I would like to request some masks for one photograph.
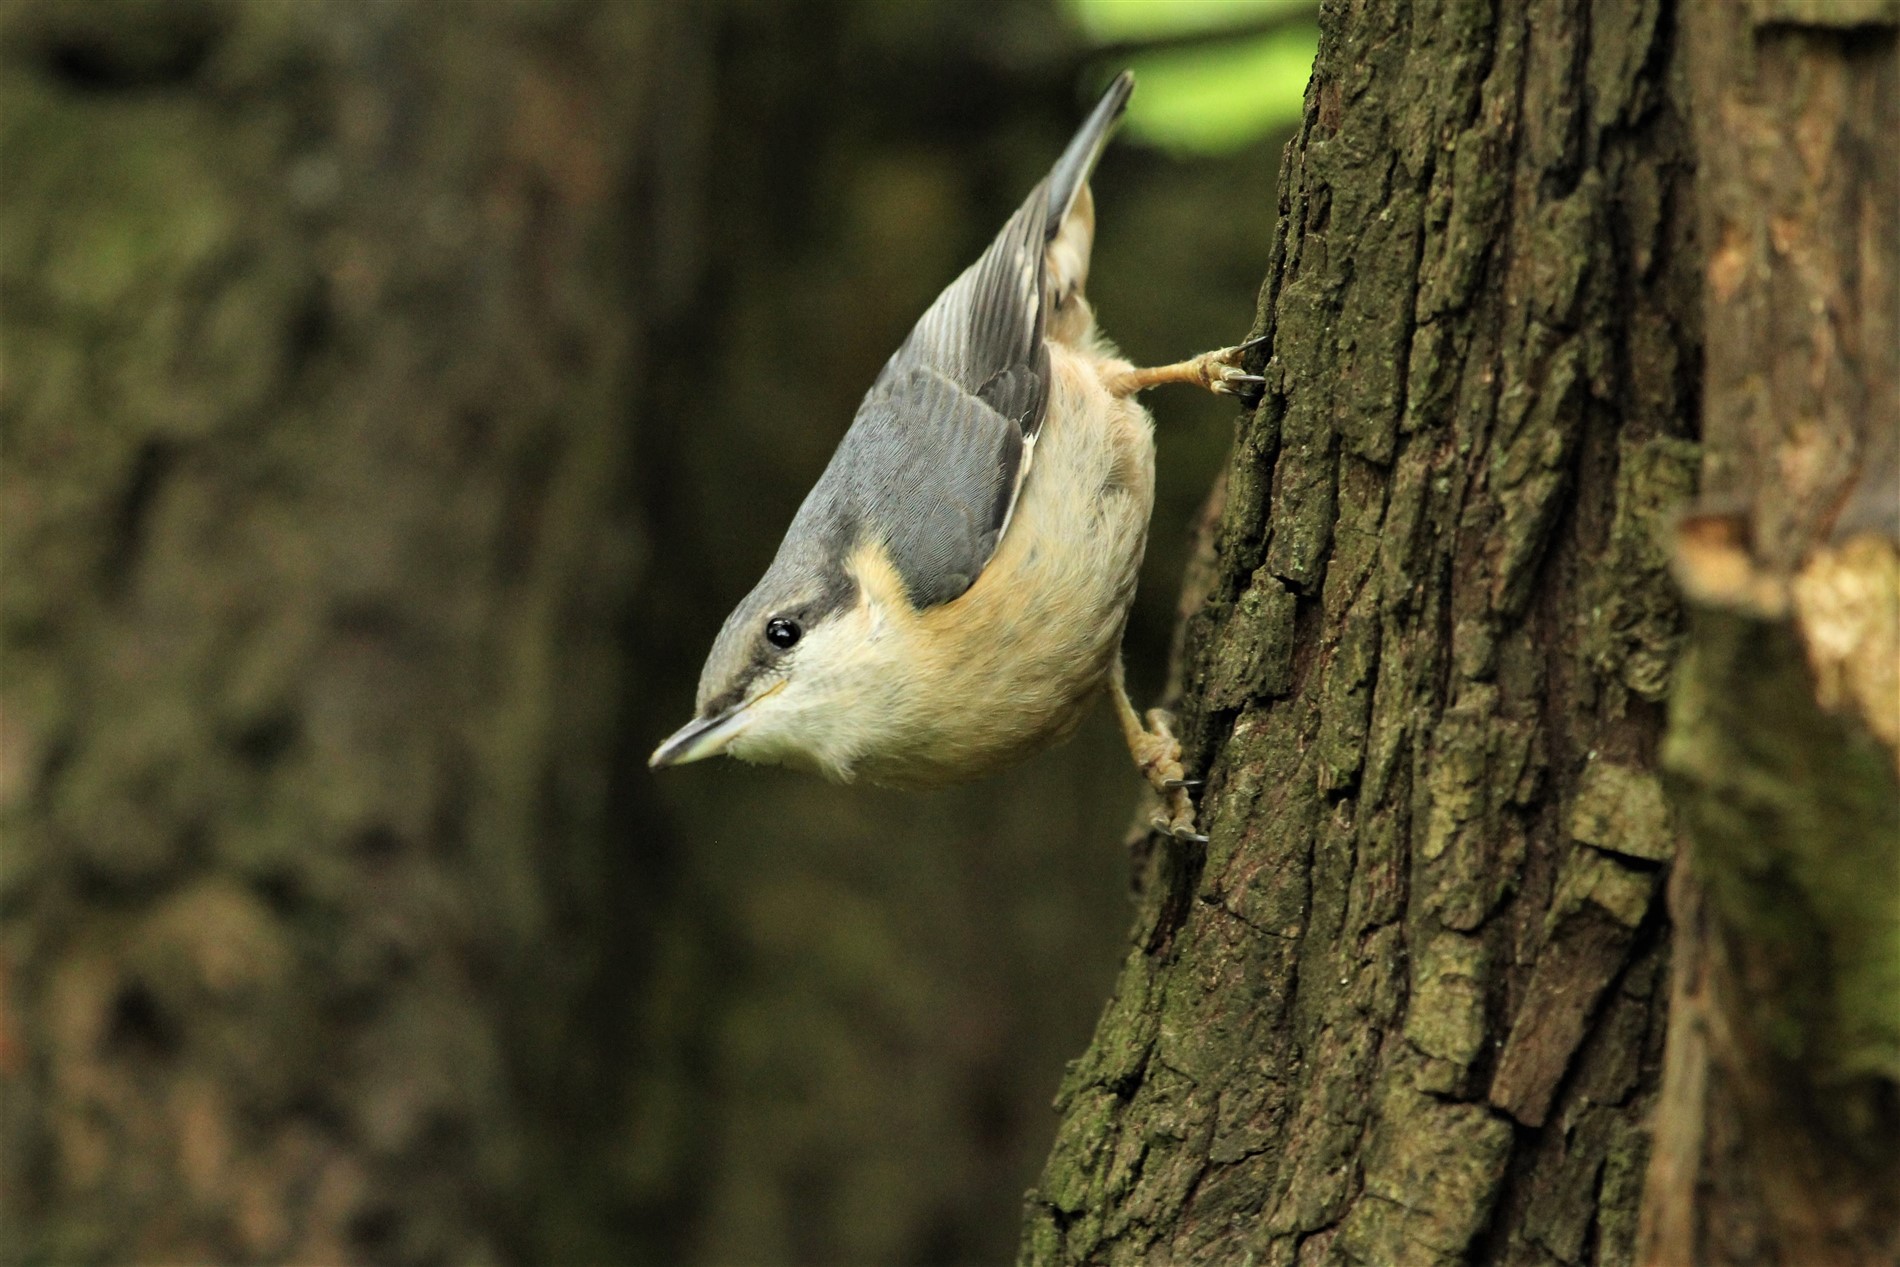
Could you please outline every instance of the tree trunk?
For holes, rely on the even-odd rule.
[[[1694,611],[1664,754],[1694,854],[1673,878],[1674,982],[1667,1071],[1643,1223],[1645,1262],[1812,1267],[1900,1262],[1900,568],[1900,161],[1900,7],[1890,3],[1695,0],[1686,7],[1695,106],[1701,236],[1708,243],[1706,419],[1703,497],[1677,538],[1676,569]]]
[[[619,639],[640,567],[637,527],[620,513],[635,440],[623,413],[641,314],[629,304],[621,174],[642,149],[630,87],[657,43],[651,9],[587,5],[44,3],[10,7],[4,33],[6,548],[3,809],[6,1255],[47,1262],[483,1262],[604,1256],[538,1230],[605,1184],[625,1090],[615,1062],[634,1018],[585,1007],[600,980],[638,971],[658,869],[636,785],[616,800],[604,773],[630,763],[616,745],[627,672]]]
[[[1204,790],[1205,851],[1162,843],[1143,859],[1134,943],[1095,1039],[1062,1086],[1060,1136],[1026,1214],[1024,1263],[1623,1263],[1631,1259],[1667,1010],[1667,930],[1659,890],[1678,835],[1657,770],[1664,699],[1680,635],[1664,529],[1695,481],[1700,309],[1681,33],[1671,5],[1548,0],[1443,0],[1439,3],[1328,5],[1305,117],[1282,171],[1279,236],[1261,298],[1266,398],[1240,422],[1205,595],[1191,604],[1182,653],[1181,729]]]

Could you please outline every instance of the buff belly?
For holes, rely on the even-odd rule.
[[[1116,657],[1135,589],[1154,497],[1154,447],[1152,419],[1133,398],[1110,395],[1102,382],[1126,363],[1052,343],[1052,395],[1020,498],[995,555],[968,592],[950,603],[918,613],[906,609],[879,614],[901,626],[893,635],[900,649],[880,718],[851,763],[850,776],[900,786],[943,784],[981,776],[1073,733]],[[889,582],[864,568],[859,578],[868,602],[900,603]]]

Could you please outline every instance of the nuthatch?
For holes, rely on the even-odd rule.
[[[880,372],[829,464],[796,514],[772,564],[718,633],[698,685],[697,716],[658,747],[649,764],[660,768],[723,753],[748,761],[805,768],[837,780],[916,786],[954,782],[989,772],[1072,733],[1093,695],[1105,686],[1136,762],[1167,804],[1162,829],[1197,840],[1179,749],[1160,710],[1140,716],[1127,697],[1120,650],[1155,494],[1153,422],[1134,394],[1160,382],[1186,382],[1237,395],[1262,382],[1238,367],[1244,344],[1160,368],[1135,369],[1100,334],[1084,292],[1095,224],[1088,179],[1134,87],[1126,71],[1113,82],[1050,171],[976,262],[942,292]]]

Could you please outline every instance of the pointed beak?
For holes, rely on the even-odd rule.
[[[687,764],[723,753],[734,738],[740,734],[751,719],[751,710],[759,702],[783,688],[785,682],[781,681],[766,690],[710,718],[698,718],[682,727],[658,746],[649,758],[649,767],[655,769]]]

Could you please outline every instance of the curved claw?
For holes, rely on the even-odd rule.
[[[1209,837],[1190,828],[1173,824],[1164,818],[1157,817],[1150,822],[1151,829],[1161,836],[1187,843],[1204,844],[1209,843]]]
[[[1178,840],[1194,845],[1205,845],[1208,837],[1183,824],[1171,823],[1165,819],[1156,819],[1148,825],[1159,834],[1173,840]]]

